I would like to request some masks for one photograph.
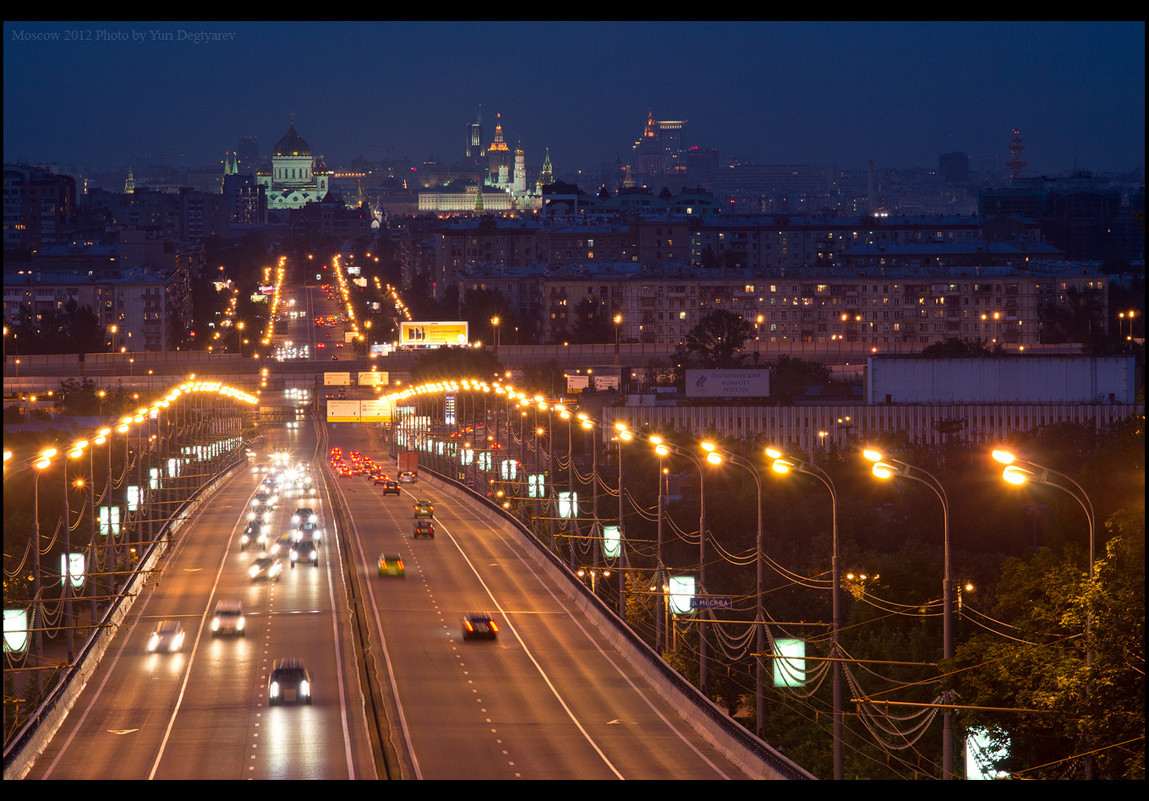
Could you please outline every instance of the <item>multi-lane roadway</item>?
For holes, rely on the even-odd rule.
[[[388,464],[392,446],[379,426],[306,422],[268,431],[252,464],[267,463],[273,451],[310,462],[320,495],[305,502],[282,497],[271,519],[273,539],[288,530],[296,504],[315,507],[325,534],[318,562],[285,568],[278,581],[251,581],[248,571],[256,552],[240,549],[240,538],[261,474],[248,468],[236,471],[185,530],[160,574],[141,597],[60,730],[27,777],[54,779],[654,779],[740,779],[770,773],[731,759],[696,732],[571,600],[571,588],[541,569],[507,522],[498,523],[427,477],[389,496],[363,475],[337,479],[327,460],[332,447],[357,451]],[[322,355],[342,338],[341,331],[314,327],[315,314],[337,314],[336,303],[309,290],[296,307],[305,313],[279,327],[277,345],[290,340]],[[268,678],[275,659],[301,657],[311,673],[312,704],[269,706]],[[219,600],[241,600],[247,616],[245,637],[211,637],[211,613]],[[179,620],[186,634],[182,652],[149,654],[146,644],[156,620]],[[489,612],[500,630],[495,640],[465,641],[461,619],[469,612]],[[414,538],[413,507],[418,498],[434,502],[435,538]],[[402,555],[406,575],[379,577],[376,559],[382,552]]]
[[[746,778],[750,776],[692,729],[568,599],[568,589],[539,570],[507,525],[495,525],[424,477],[394,497],[361,475],[337,480],[330,472],[313,506],[327,531],[318,564],[285,567],[280,581],[251,582],[247,570],[255,553],[239,549],[239,537],[259,476],[241,469],[187,530],[152,589],[143,596],[50,747],[37,761],[28,778],[87,779],[273,778],[556,779]],[[323,470],[330,446],[386,458],[387,446],[378,427],[306,425],[274,431],[262,447],[309,460],[316,471]],[[303,657],[312,675],[313,704],[269,706],[266,681],[273,661],[283,657]],[[211,612],[219,599],[241,600],[247,612],[246,637],[211,637]],[[179,619],[187,634],[182,653],[148,654],[146,641],[157,619]],[[461,618],[471,611],[491,612],[500,630],[496,640],[464,641]],[[419,497],[435,503],[435,538],[413,538],[413,506]],[[381,552],[400,553],[405,561],[405,576],[379,577],[376,559]],[[358,644],[346,600],[356,597],[368,629],[366,642]],[[273,531],[287,530],[295,501],[282,498],[272,518]],[[382,714],[373,714],[371,698],[382,699]]]

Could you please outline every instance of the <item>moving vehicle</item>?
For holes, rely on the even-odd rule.
[[[317,547],[321,544],[323,531],[316,523],[308,522],[293,531],[291,535],[295,543],[302,543],[307,542]]]
[[[418,453],[414,452],[398,454],[398,479],[400,483],[417,483],[418,458]]]
[[[256,559],[249,568],[249,576],[252,581],[263,580],[279,580],[282,572],[282,564],[278,558],[266,554]]]
[[[414,518],[429,517],[427,518],[433,517],[433,505],[429,500],[422,499],[415,501],[414,508]]]
[[[239,636],[245,636],[245,618],[241,601],[232,600],[219,600],[216,605],[212,618],[211,629],[213,638],[222,634],[235,634]]]
[[[181,623],[177,621],[161,620],[156,623],[147,643],[147,649],[149,653],[161,652],[173,653],[181,651],[184,642],[185,634]]]
[[[393,479],[388,479],[382,482],[383,489],[382,494],[385,495],[391,494],[400,495],[400,489],[397,481]]]
[[[241,551],[245,550],[250,545],[256,545],[261,548],[267,548],[270,528],[269,525],[260,521],[252,520],[247,525],[240,538]]]
[[[310,705],[312,701],[312,692],[310,676],[302,660],[295,658],[276,659],[268,680],[268,697],[270,706],[291,702],[296,702]]]
[[[421,536],[434,538],[435,534],[435,530],[432,520],[425,518],[420,518],[415,521],[413,537],[417,538]]]
[[[314,523],[318,522],[318,517],[312,508],[308,507],[301,507],[296,509],[291,519],[291,523],[294,528],[298,529],[305,523]]]
[[[294,567],[297,562],[310,562],[314,567],[318,567],[318,550],[314,542],[308,540],[294,543],[290,548],[289,555],[291,567]]]
[[[378,561],[378,571],[380,576],[397,576],[401,577],[405,576],[405,567],[402,558],[397,554],[380,554]]]
[[[464,640],[477,639],[497,639],[498,627],[489,613],[471,613],[464,616],[462,631]]]

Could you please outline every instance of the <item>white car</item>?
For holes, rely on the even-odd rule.
[[[172,653],[182,651],[185,635],[182,625],[177,621],[162,620],[157,622],[148,640],[147,649],[149,653],[163,652]]]
[[[222,634],[235,634],[239,636],[245,636],[245,617],[241,602],[233,600],[221,600],[216,603],[211,625],[212,636],[216,637]]]

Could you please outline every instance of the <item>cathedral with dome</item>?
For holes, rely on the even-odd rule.
[[[277,143],[272,153],[269,166],[265,165],[256,175],[257,183],[264,187],[269,211],[303,208],[306,204],[321,202],[327,195],[331,174],[313,157],[310,146],[297,132],[292,121],[287,133]]]

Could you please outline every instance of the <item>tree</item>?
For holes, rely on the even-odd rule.
[[[464,294],[459,309],[459,319],[467,322],[470,337],[474,340],[480,340],[484,343],[494,345],[495,334],[491,320],[498,317],[502,344],[511,344],[506,334],[517,325],[515,314],[505,296],[498,289],[469,289]]]
[[[770,365],[770,395],[781,403],[790,403],[796,398],[802,397],[809,386],[824,383],[829,380],[830,371],[827,366],[819,362],[808,361],[782,354]]]
[[[722,310],[717,310],[707,315],[686,335],[684,352],[703,369],[721,369],[739,367],[746,357],[740,354],[753,333],[753,325],[737,314]]]
[[[1080,546],[1060,551],[1044,548],[1030,560],[1007,559],[997,589],[997,618],[1012,624],[1008,636],[977,634],[957,649],[949,671],[961,705],[976,707],[962,714],[963,725],[989,728],[1008,751],[994,767],[1027,778],[1082,777],[1085,755],[1093,756],[1097,778],[1144,779],[1144,506],[1112,515],[1106,525],[1111,535],[1104,557],[1098,560],[1091,580],[1082,569],[1083,555]]]
[[[38,315],[34,314],[30,306],[22,305],[14,329],[23,353],[81,353],[103,351],[106,346],[107,334],[96,313],[89,305],[80,306],[72,297],[61,308],[51,307]]]
[[[612,342],[614,336],[613,327],[603,312],[602,305],[594,295],[587,294],[575,307],[569,330],[570,341],[574,344],[588,344]]]
[[[991,344],[980,338],[971,340],[951,337],[939,342],[934,343],[922,349],[920,356],[934,358],[939,357],[954,358],[1001,355],[1006,351],[1001,343]]]
[[[412,365],[410,371],[412,382],[416,384],[435,380],[451,380],[463,377],[483,379],[489,379],[500,372],[500,367],[493,353],[484,349],[461,347],[442,347],[429,350],[419,355]]]

